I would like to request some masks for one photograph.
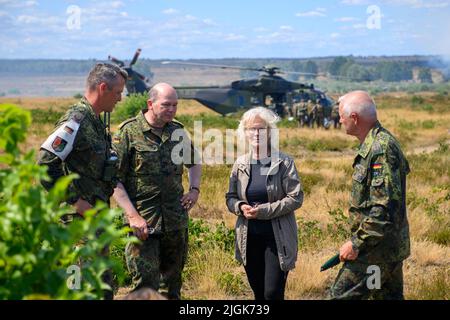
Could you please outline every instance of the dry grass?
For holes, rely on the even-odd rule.
[[[323,299],[326,298],[326,292],[331,285],[337,274],[338,268],[335,268],[326,272],[320,272],[320,266],[328,259],[336,253],[330,250],[323,250],[316,253],[308,253],[300,252],[297,263],[297,267],[289,273],[286,288],[286,299],[293,300]]]
[[[412,155],[424,151],[430,152],[439,147],[438,143],[449,140],[450,100],[424,94],[422,103],[413,106],[411,95],[384,95],[374,98],[380,107],[379,116],[381,123],[398,137],[411,164],[411,173],[408,178],[408,210],[412,243],[412,256],[405,261],[405,296],[410,299],[448,299],[450,290],[449,269],[450,246],[448,242],[450,223],[450,202],[448,196],[450,192],[450,158],[447,151],[437,152],[427,155]],[[297,218],[316,223],[318,227],[324,229],[332,221],[328,211],[339,209],[347,211],[354,152],[351,148],[358,144],[354,137],[347,136],[343,130],[280,128],[282,150],[294,156],[306,193],[304,204],[296,213]],[[233,255],[215,248],[191,251],[182,294],[188,299],[252,299],[243,268],[234,261]],[[334,240],[333,235],[326,234],[326,241],[317,242],[314,247],[300,248],[297,268],[290,273],[287,284],[286,299],[323,299],[337,272],[337,268],[323,273],[319,272],[320,265],[330,257],[341,245],[341,240]],[[205,219],[213,223],[224,221],[227,227],[233,228],[236,217],[227,212],[224,195],[228,187],[228,179],[231,167],[224,165],[204,166],[199,204],[190,212],[192,217]],[[22,98],[19,102],[25,109],[45,109],[52,105],[53,110],[65,109],[74,99],[40,99]],[[23,150],[37,149],[52,130],[53,125],[33,123],[28,139],[22,146]],[[213,114],[215,113],[195,102],[180,101],[178,114],[197,115],[201,113]],[[18,103],[17,99],[0,98],[0,102],[7,102]],[[432,106],[431,112],[428,103]]]
[[[18,105],[28,110],[35,109],[51,109],[61,111],[65,110],[78,100],[74,98],[65,98],[57,97],[53,98],[49,97],[41,98],[32,98],[28,97],[12,98],[0,97],[0,104],[5,103],[9,103]]]
[[[183,295],[188,299],[247,299],[251,298],[252,293],[246,281],[246,276],[242,269],[227,252],[215,247],[209,247],[208,250],[191,250],[187,267],[185,270],[186,277]]]

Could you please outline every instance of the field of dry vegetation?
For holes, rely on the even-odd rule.
[[[408,178],[407,203],[412,242],[412,254],[404,263],[405,295],[406,299],[450,299],[450,119],[450,96],[431,94],[418,95],[396,94],[375,96],[381,123],[399,139],[410,163],[411,172]],[[347,237],[347,225],[346,220],[354,149],[357,145],[356,138],[347,136],[343,130],[303,129],[284,121],[280,125],[280,148],[295,157],[298,170],[302,180],[305,196],[304,204],[296,213],[299,230],[299,256],[296,268],[289,274],[286,293],[286,299],[324,299],[328,288],[336,276],[338,267],[320,274],[320,265],[335,253]],[[191,210],[190,251],[184,274],[183,298],[188,299],[253,299],[252,293],[247,282],[243,267],[235,262],[233,254],[233,228],[236,217],[227,212],[224,195],[227,189],[230,165],[210,165],[204,166],[199,204]],[[54,122],[74,100],[61,98],[1,98],[0,103],[8,102],[17,104],[31,111],[34,118],[24,150],[37,149],[52,129]],[[195,102],[181,101],[178,113],[182,121],[186,119],[188,130],[192,131],[192,120],[208,119],[202,130],[215,127],[223,132],[227,127],[223,124],[237,125],[236,119],[224,119]],[[113,130],[118,126],[114,123]]]

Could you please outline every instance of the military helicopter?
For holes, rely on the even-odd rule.
[[[298,120],[299,125],[312,125],[312,120],[318,125],[328,129],[331,123],[331,115],[334,102],[322,91],[315,88],[313,84],[308,84],[290,81],[283,78],[277,74],[287,73],[303,75],[318,75],[310,73],[281,71],[278,67],[270,65],[259,68],[252,68],[210,64],[170,61],[163,61],[162,64],[174,64],[211,67],[225,69],[232,69],[256,71],[262,73],[259,77],[251,79],[245,79],[234,81],[229,85],[223,86],[192,86],[176,87],[179,98],[196,100],[205,106],[223,115],[228,115],[257,106],[265,106],[273,110],[281,117],[286,117],[290,120]],[[312,119],[313,116],[306,108],[307,102],[316,109],[321,109],[320,120]]]
[[[132,67],[137,61],[141,52],[141,49],[137,49],[133,58],[127,67],[124,62],[110,55],[108,56],[108,60],[110,60],[117,65],[126,70],[128,74],[128,78],[126,82],[127,96],[133,93],[142,93],[147,92],[150,86],[149,83],[150,79],[146,77],[138,72],[132,69]]]

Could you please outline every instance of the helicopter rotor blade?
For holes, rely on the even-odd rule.
[[[110,60],[114,63],[121,67],[123,67],[125,65],[124,62],[110,55],[108,56],[108,60]]]
[[[319,73],[300,72],[294,71],[283,71],[283,73],[290,74],[304,75],[321,76],[326,76],[325,74]]]
[[[222,65],[211,64],[199,63],[184,62],[176,61],[162,61],[161,64],[174,64],[185,65],[198,66],[213,67],[213,68],[230,69],[243,70],[258,71],[262,72],[266,70],[260,68],[255,68],[241,67]]]
[[[140,79],[145,81],[146,77],[140,73],[135,71],[134,70],[135,73]]]
[[[359,79],[343,76],[332,75],[328,73],[313,73],[305,72],[287,71],[283,71],[283,73],[290,74],[305,75],[316,76],[321,76],[332,79],[341,79],[353,81],[361,81],[361,79]]]
[[[139,47],[136,51],[134,56],[131,62],[130,63],[130,67],[134,65],[137,61],[142,50]]]

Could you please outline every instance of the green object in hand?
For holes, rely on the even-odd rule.
[[[338,253],[328,260],[322,265],[320,270],[321,272],[333,267],[339,264],[340,262],[339,253]]]

